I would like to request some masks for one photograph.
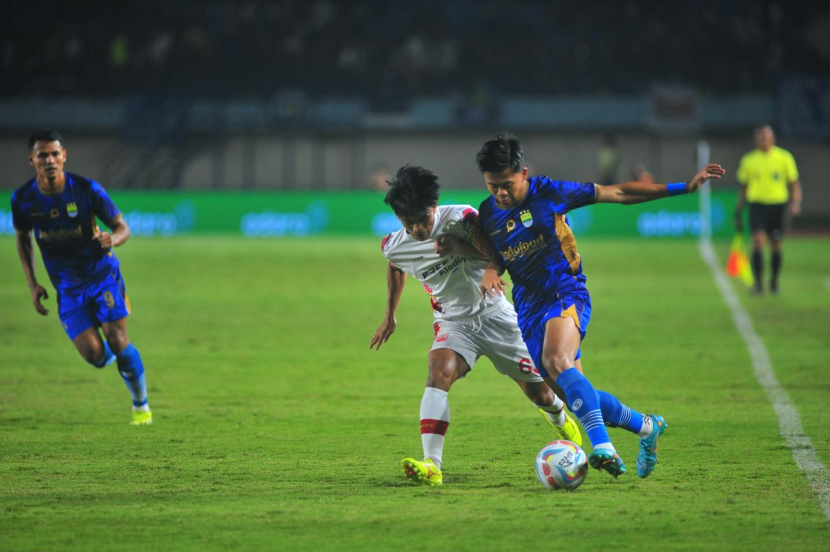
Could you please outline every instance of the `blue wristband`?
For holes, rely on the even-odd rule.
[[[681,195],[686,194],[686,183],[682,182],[678,183],[669,183],[666,185],[666,189],[669,196]]]

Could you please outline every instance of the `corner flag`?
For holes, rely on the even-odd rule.
[[[733,238],[732,244],[726,267],[726,271],[729,276],[741,279],[747,287],[751,287],[754,283],[754,279],[747,254],[744,247],[744,236],[740,233],[736,233]]]

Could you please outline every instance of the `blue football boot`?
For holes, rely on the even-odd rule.
[[[653,428],[651,435],[640,440],[640,450],[636,459],[637,475],[642,478],[648,477],[655,467],[658,461],[657,451],[659,438],[664,432],[667,426],[666,422],[661,416],[655,415],[650,415]]]
[[[588,461],[593,468],[607,472],[615,478],[626,473],[626,467],[620,456],[613,450],[605,448],[599,448],[593,450],[589,456]]]

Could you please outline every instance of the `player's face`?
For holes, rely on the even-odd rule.
[[[488,189],[495,199],[496,204],[499,208],[506,209],[512,208],[516,205],[525,197],[528,188],[527,177],[528,171],[526,167],[517,173],[508,168],[501,172],[497,173],[484,172],[483,175]]]
[[[418,241],[424,241],[429,239],[433,229],[437,206],[432,206],[422,216],[412,217],[404,217],[396,215],[399,220],[408,234]]]
[[[45,141],[37,141],[29,155],[29,162],[34,168],[39,180],[43,180],[54,181],[62,178],[64,166],[66,159],[66,150],[60,146],[60,142],[56,141],[49,142]]]

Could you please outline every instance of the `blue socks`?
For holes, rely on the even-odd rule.
[[[598,390],[596,392],[598,398],[604,421],[608,426],[622,428],[635,434],[639,434],[642,429],[643,423],[643,415],[621,403],[616,397],[604,391]]]
[[[103,353],[101,359],[97,362],[92,364],[97,368],[102,368],[111,362],[112,362],[114,355],[107,342],[103,340]]]
[[[583,376],[577,369],[572,367],[564,371],[557,377],[556,382],[566,395],[569,408],[577,416],[586,432],[591,443],[594,447],[601,444],[610,446],[610,441],[604,423],[603,414],[600,408],[600,402],[598,394],[588,379]]]
[[[138,351],[131,343],[124,350],[116,354],[117,363],[119,372],[131,394],[134,407],[141,407],[148,404],[143,364]]]

